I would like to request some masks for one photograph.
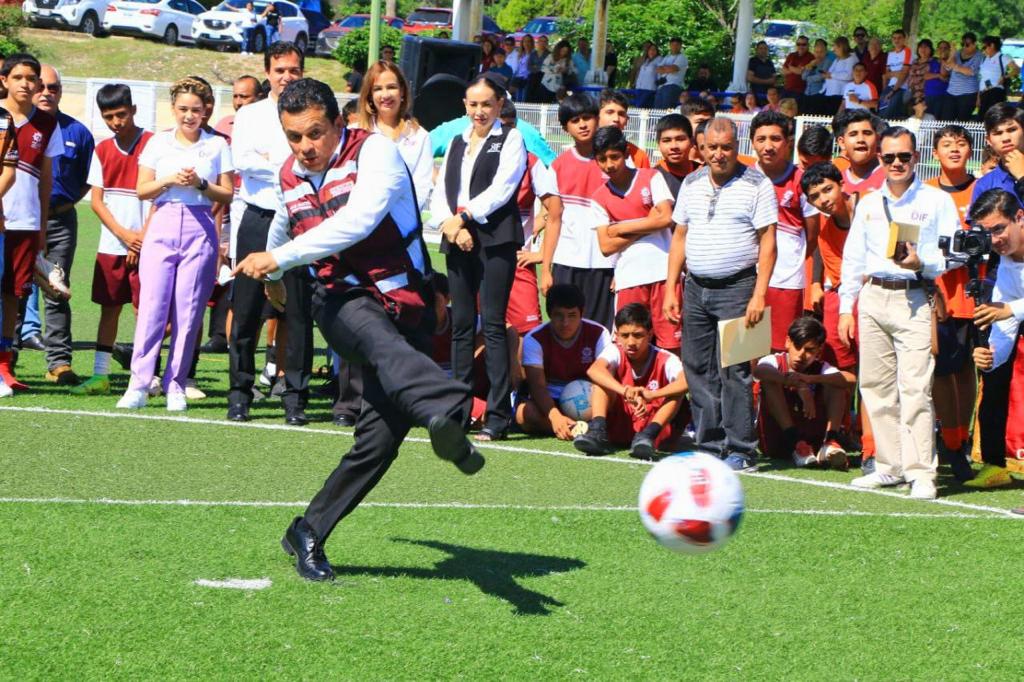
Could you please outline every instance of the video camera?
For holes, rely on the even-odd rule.
[[[980,266],[992,252],[992,235],[986,230],[972,225],[967,229],[958,229],[952,237],[939,237],[939,246],[946,258],[947,266],[963,265],[967,268],[969,279],[964,288],[964,293],[973,299],[976,305],[991,303],[993,284],[991,280],[980,277]],[[989,331],[982,332],[974,328],[975,344],[987,345]]]

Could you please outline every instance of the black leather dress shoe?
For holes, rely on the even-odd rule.
[[[474,445],[467,439],[464,431],[458,424],[446,417],[437,416],[430,419],[427,427],[432,447],[438,457],[452,462],[463,474],[472,475],[479,471],[485,464],[484,458]]]
[[[246,422],[250,420],[249,409],[248,405],[241,403],[231,403],[228,408],[227,415],[227,420],[235,422]]]
[[[290,426],[303,426],[308,425],[309,421],[303,410],[297,409],[286,413],[285,423]]]
[[[37,334],[21,340],[19,345],[22,350],[30,350],[44,352],[46,348],[39,335]]]
[[[300,576],[308,580],[315,581],[333,580],[335,576],[318,537],[311,527],[304,521],[303,517],[296,517],[288,528],[281,542],[282,548],[291,556],[296,557],[296,569]]]
[[[228,345],[226,340],[221,337],[214,337],[210,339],[200,347],[200,352],[204,354],[223,354],[228,352]]]
[[[333,418],[332,424],[336,426],[341,427],[353,427],[356,422],[356,418],[348,415],[338,415]]]

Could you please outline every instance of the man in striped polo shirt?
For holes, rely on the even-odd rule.
[[[698,447],[721,456],[735,470],[753,470],[757,436],[755,432],[750,362],[720,368],[717,322],[745,316],[748,327],[758,323],[763,315],[768,284],[776,261],[775,229],[778,218],[777,198],[771,181],[759,170],[738,164],[737,126],[727,118],[714,118],[707,124],[703,151],[708,165],[685,178],[672,214],[676,227],[671,245],[664,303],[665,315],[674,321],[680,319],[680,306],[674,290],[685,267],[687,272],[682,305],[682,357],[689,390]]]

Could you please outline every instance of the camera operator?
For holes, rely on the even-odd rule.
[[[992,248],[1001,258],[994,285],[991,303],[977,305],[974,316],[975,325],[980,329],[989,331],[988,343],[980,343],[973,352],[975,364],[982,372],[982,397],[978,414],[981,451],[984,465],[975,478],[964,485],[977,488],[993,488],[1011,485],[1011,479],[1006,468],[1006,453],[1011,449],[1015,451],[1024,444],[1024,355],[1017,352],[1021,338],[1021,324],[1024,320],[1024,210],[1014,194],[1001,189],[991,189],[980,195],[971,206],[970,219],[973,227],[985,229],[991,236]]]

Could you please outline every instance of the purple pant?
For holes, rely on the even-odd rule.
[[[209,207],[166,203],[159,206],[151,218],[140,254],[139,270],[140,290],[129,389],[147,390],[153,377],[167,323],[171,325],[170,350],[163,377],[164,393],[182,393],[184,389],[205,307],[215,283],[217,256],[217,240],[216,229]]]

